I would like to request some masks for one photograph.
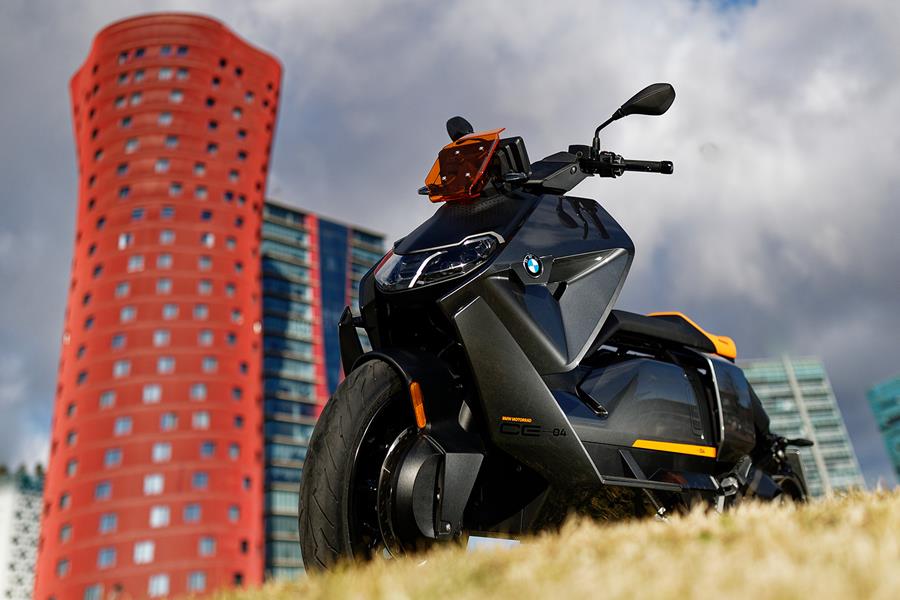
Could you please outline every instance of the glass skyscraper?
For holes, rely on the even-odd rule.
[[[340,223],[282,204],[270,201],[264,205],[261,244],[263,308],[265,474],[266,576],[280,579],[296,577],[303,570],[297,531],[298,489],[308,441],[321,408],[342,377],[337,325],[344,307],[349,305],[358,312],[358,281],[383,255],[383,236],[359,228]]]
[[[802,462],[810,494],[814,496],[830,495],[835,491],[864,486],[864,480],[843,419],[822,362],[816,358],[780,357],[739,361],[771,420],[771,431],[786,437],[804,437],[815,442],[815,446],[800,449]]]
[[[868,399],[887,448],[888,454],[891,460],[898,478],[900,478],[900,375],[882,382],[871,388],[868,393]]]

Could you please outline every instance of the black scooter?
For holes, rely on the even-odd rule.
[[[709,334],[681,313],[636,314],[612,309],[634,257],[634,244],[619,224],[596,201],[564,195],[587,176],[616,177],[628,171],[672,174],[673,163],[631,160],[600,149],[599,130],[628,114],[663,115],[676,95],[670,84],[654,84],[637,93],[596,130],[592,146],[575,146],[531,164],[521,137],[500,138],[501,129],[476,133],[460,116],[447,121],[452,142],[441,151],[420,193],[444,204],[424,223],[399,241],[360,282],[360,317],[346,309],[339,324],[344,380],[324,409],[312,436],[301,481],[299,522],[302,553],[307,569],[328,568],[340,560],[397,555],[468,536],[512,537],[559,525],[572,511],[612,520],[646,514],[660,516],[702,502],[721,510],[745,498],[806,500],[807,492],[796,448],[807,440],[787,440],[769,433],[768,416],[735,361],[737,351],[731,338]],[[357,329],[364,328],[374,350],[364,354]]]

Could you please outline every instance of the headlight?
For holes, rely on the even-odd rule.
[[[499,245],[497,239],[489,234],[464,240],[457,245],[445,248],[402,255],[389,253],[375,271],[375,280],[384,291],[396,291],[433,284],[464,275],[472,271],[489,259]]]

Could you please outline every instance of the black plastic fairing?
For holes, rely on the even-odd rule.
[[[718,390],[721,409],[720,418],[724,435],[719,452],[720,460],[736,460],[752,451],[756,443],[755,420],[753,402],[753,393],[741,369],[729,362],[717,357],[709,357]]]
[[[656,440],[688,444],[713,445],[712,431],[704,431],[704,421],[701,417],[701,403],[683,368],[675,364],[642,357],[634,357],[593,370],[578,386],[580,391],[605,409],[606,414],[602,419],[593,411],[576,410],[577,404],[563,402],[564,409],[583,441],[631,447],[637,439]]]
[[[415,446],[420,453],[419,459],[413,456],[410,464],[405,457],[398,465],[408,480],[405,486],[398,486],[395,492],[402,505],[408,507],[408,512],[415,515],[414,520],[423,535],[438,538],[455,535],[463,526],[463,515],[485,454],[484,444],[478,435],[463,428],[460,419],[465,401],[453,380],[453,376],[441,360],[426,353],[414,353],[404,349],[388,348],[378,352],[370,352],[359,357],[355,363],[354,368],[373,360],[385,362],[398,374],[407,390],[413,381],[420,385],[427,423],[425,428],[419,431]],[[423,498],[423,489],[432,491],[426,502]]]
[[[526,183],[526,187],[533,191],[538,190],[545,193],[553,193],[564,194],[570,191],[588,176],[580,169],[576,155],[566,152],[558,152],[532,164],[532,170],[531,175]]]
[[[521,137],[513,137],[501,139],[496,154],[496,159],[499,172],[500,175],[512,172],[521,173],[527,178],[531,172],[531,168],[524,142]]]
[[[484,300],[477,299],[457,313],[454,320],[462,339],[482,339],[481,343],[470,344],[466,349],[481,396],[481,406],[490,438],[499,447],[534,470],[554,485],[566,487],[595,486],[600,483],[599,475],[566,417],[524,353],[503,324]]]
[[[426,221],[394,245],[395,254],[406,254],[439,247],[457,244],[466,238],[476,234],[493,233],[499,236],[501,242],[509,240],[541,198],[528,194],[516,194],[508,196],[497,194],[492,196],[466,201],[446,202]]]
[[[359,285],[359,297],[360,315],[362,320],[371,345],[373,349],[377,350],[381,348],[383,344],[381,327],[382,317],[375,288],[374,273],[377,267],[377,265],[369,270],[361,279]]]
[[[634,244],[618,223],[593,200],[544,195],[521,227],[507,243],[483,274],[439,300],[439,305],[450,320],[462,306],[479,297],[485,300],[528,357],[532,365],[541,375],[569,371],[584,357],[620,290],[633,258]],[[523,260],[527,255],[537,257],[544,267],[536,274],[526,272]],[[483,343],[480,337],[461,339],[465,346]]]
[[[344,373],[349,373],[352,369],[354,364],[363,355],[363,350],[361,342],[355,326],[354,319],[349,306],[346,306],[340,318],[338,326],[339,340],[339,344],[342,368]]]
[[[701,333],[682,320],[673,321],[657,317],[651,317],[619,310],[612,310],[594,342],[594,350],[605,344],[615,345],[616,341],[639,345],[643,343],[673,346],[677,347],[684,346],[708,353],[715,353],[715,347],[711,341]]]

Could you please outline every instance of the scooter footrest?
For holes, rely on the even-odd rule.
[[[649,480],[615,476],[601,475],[601,483],[605,485],[623,487],[641,488],[660,491],[673,492],[679,492],[683,491],[683,487],[675,483],[662,482]]]

